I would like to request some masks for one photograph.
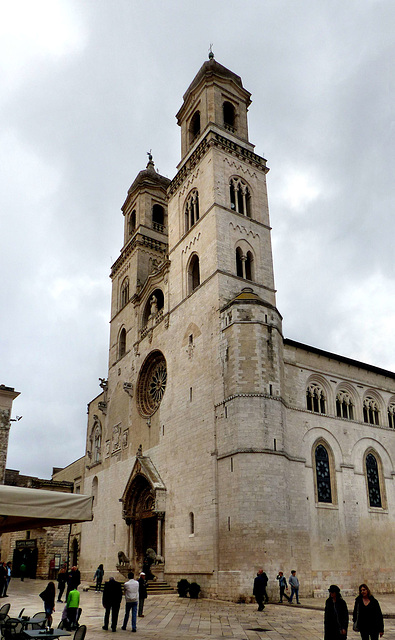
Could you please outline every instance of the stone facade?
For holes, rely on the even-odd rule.
[[[9,433],[11,422],[11,415],[13,400],[19,396],[19,392],[15,392],[14,388],[3,385],[0,385],[0,484],[4,484],[4,480],[8,447]]]
[[[151,155],[146,169],[137,174],[122,209],[125,220],[123,249],[112,268],[112,296],[108,377],[100,381],[101,393],[89,405],[83,493],[94,495],[94,520],[81,525],[81,571],[87,579],[102,561],[107,575],[113,574],[119,550],[126,554],[135,570],[140,570],[146,549],[152,547],[164,560],[164,575],[173,584],[183,577],[199,582],[204,593],[234,600],[250,595],[256,568],[264,566],[273,589],[278,570],[297,570],[304,594],[323,593],[331,581],[347,589],[366,579],[377,591],[395,590],[395,564],[389,551],[394,543],[395,374],[283,338],[281,316],[276,306],[266,182],[266,160],[256,154],[248,138],[247,112],[251,99],[240,78],[210,57],[190,84],[177,117],[181,130],[181,161],[172,182],[156,173]]]

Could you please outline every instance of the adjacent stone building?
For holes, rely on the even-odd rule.
[[[232,599],[251,594],[252,580],[259,565],[265,568],[273,588],[278,570],[297,570],[304,594],[324,593],[332,581],[349,590],[365,580],[377,591],[395,590],[395,563],[392,552],[395,540],[395,373],[283,338],[281,315],[276,305],[266,181],[268,167],[249,141],[247,115],[251,97],[239,77],[209,56],[188,88],[176,118],[181,129],[181,160],[172,181],[156,173],[152,157],[133,182],[123,205],[124,235],[122,251],[112,267],[112,294],[108,377],[100,382],[102,393],[89,403],[84,492],[94,494],[94,521],[82,524],[80,568],[87,579],[102,561],[108,576],[114,573],[118,552],[123,550],[136,570],[140,569],[146,549],[152,547],[163,559],[164,577],[174,584],[181,578],[198,581],[204,593]]]
[[[8,447],[9,433],[11,422],[11,415],[13,400],[21,394],[17,391],[16,393],[14,388],[1,384],[0,387],[0,484],[4,484],[4,480]]]

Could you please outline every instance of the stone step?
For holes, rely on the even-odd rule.
[[[166,593],[168,594],[177,593],[176,589],[172,588],[166,581],[158,580],[152,580],[147,582],[147,592],[150,594],[155,594]],[[90,583],[87,590],[94,591],[96,587],[95,583]],[[103,591],[104,586],[104,582],[100,590]]]

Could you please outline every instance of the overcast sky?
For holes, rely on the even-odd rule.
[[[120,210],[131,182],[147,162],[146,152],[151,148],[158,171],[172,179],[180,158],[180,132],[175,119],[184,92],[206,58],[211,42],[216,60],[240,75],[253,100],[249,113],[250,140],[271,169],[268,178],[278,308],[284,317],[284,336],[395,371],[394,229],[395,225],[394,109],[395,9],[394,0],[201,0],[197,2],[186,0],[3,0],[0,5],[0,158],[1,317],[0,382],[22,393],[14,403],[13,415],[23,415],[22,421],[12,423],[7,466],[28,474],[49,477],[53,466],[65,466],[85,453],[86,404],[99,393],[98,378],[107,376],[110,298],[109,270],[123,243],[123,217]]]

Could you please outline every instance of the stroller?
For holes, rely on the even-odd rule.
[[[62,613],[62,617],[60,622],[57,628],[64,629],[69,631],[76,630],[79,626],[79,620],[82,612],[82,608],[78,607],[75,620],[69,620],[68,615],[68,610],[67,606],[65,606]]]

